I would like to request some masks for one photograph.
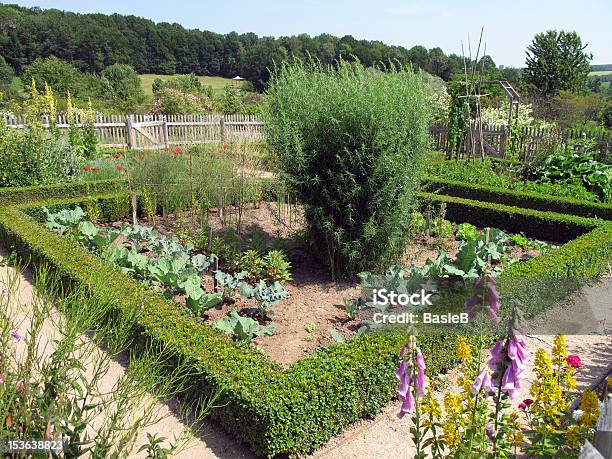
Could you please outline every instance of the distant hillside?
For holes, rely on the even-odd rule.
[[[592,65],[591,67],[591,71],[594,72],[607,72],[612,71],[612,64],[601,64],[597,65]]]
[[[262,88],[269,78],[268,68],[292,55],[303,57],[309,54],[325,64],[331,64],[341,56],[349,59],[354,55],[367,67],[381,62],[398,61],[403,64],[410,63],[448,81],[452,70],[462,70],[463,62],[459,55],[446,55],[439,47],[428,50],[421,45],[409,49],[399,46],[388,45],[378,41],[359,40],[349,35],[340,38],[327,34],[311,37],[306,34],[282,38],[260,37],[253,33],[240,34],[233,32],[225,35],[196,29],[188,30],[178,24],[160,23],[134,16],[72,13],[55,9],[27,8],[16,5],[0,4],[0,53],[18,74],[35,59],[54,56],[72,63],[82,71],[98,73],[106,67],[116,63],[130,64],[139,74],[184,74],[191,73],[231,78],[239,74],[253,83],[256,88]]]

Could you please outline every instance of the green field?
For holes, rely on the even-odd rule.
[[[594,71],[589,73],[589,76],[603,76],[612,74],[612,70],[607,70],[609,71]]]
[[[231,79],[222,77],[212,76],[198,76],[203,85],[212,86],[215,94],[221,93],[226,85],[234,83]],[[152,96],[152,84],[155,78],[161,78],[162,80],[166,80],[172,77],[171,75],[145,74],[141,74],[140,77],[142,86],[147,96]]]

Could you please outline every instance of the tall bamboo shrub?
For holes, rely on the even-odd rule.
[[[428,90],[421,77],[410,69],[394,67],[384,72],[364,68],[361,64],[341,61],[333,68],[326,68],[315,62],[291,62],[278,67],[274,72],[268,92],[267,123],[267,140],[278,160],[282,175],[288,184],[298,195],[303,205],[310,235],[321,256],[328,261],[333,275],[351,275],[361,270],[379,268],[398,259],[407,241],[410,216],[416,205],[422,166],[428,145],[428,127],[430,115],[427,103]]]

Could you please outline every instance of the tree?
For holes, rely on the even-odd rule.
[[[589,62],[593,55],[584,51],[588,45],[583,45],[579,35],[575,32],[558,31],[553,30],[537,34],[527,49],[526,69],[524,71],[526,81],[538,90],[546,99],[555,95],[560,91],[565,90],[575,93],[585,92],[588,86],[588,75],[590,71],[590,66]]]
[[[230,84],[225,86],[223,95],[220,101],[220,107],[224,114],[232,114],[239,113],[242,107],[242,103],[238,88],[234,84]]]
[[[12,81],[14,76],[14,72],[11,66],[7,64],[3,56],[0,54],[0,93],[5,94],[3,95],[9,97],[12,87]],[[0,96],[0,101],[2,98]]]
[[[145,96],[144,92],[141,86],[139,76],[131,66],[124,64],[114,64],[104,69],[101,75],[102,83],[105,90],[105,98],[114,106],[123,111],[133,111],[144,102]]]
[[[83,74],[71,64],[55,57],[50,57],[45,59],[37,58],[32,64],[25,66],[22,78],[24,86],[29,86],[34,79],[39,91],[43,91],[45,83],[51,87],[57,94],[66,94],[69,90],[73,95],[81,96],[80,92],[83,80]]]

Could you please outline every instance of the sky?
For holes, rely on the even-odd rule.
[[[351,35],[358,39],[379,40],[388,44],[411,47],[419,44],[429,48],[440,47],[446,54],[453,53],[461,54],[461,41],[467,47],[468,35],[474,47],[483,25],[487,51],[498,65],[522,67],[525,61],[525,50],[536,33],[552,29],[577,31],[593,56],[592,64],[612,64],[612,0],[517,0],[513,1],[481,0],[431,0],[427,1],[415,0],[250,0],[182,0],[117,0],[95,1],[73,0],[0,0],[4,3],[17,3],[23,6],[37,6],[43,8],[56,8],[68,11],[131,14],[160,22],[179,23],[185,27],[224,33],[235,31],[239,33],[253,32],[261,36],[285,36],[306,33],[313,35],[327,33],[338,36]]]

